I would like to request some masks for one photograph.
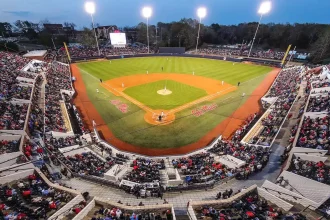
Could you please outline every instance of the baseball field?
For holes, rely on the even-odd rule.
[[[150,155],[169,154],[177,154],[203,147],[209,143],[217,136],[230,137],[249,115],[260,110],[259,101],[269,88],[279,70],[264,66],[199,58],[165,57],[149,57],[147,58],[129,58],[114,60],[104,60],[80,63],[71,65],[73,75],[77,79],[74,84],[77,94],[74,102],[82,114],[87,125],[92,128],[92,119],[96,122],[98,130],[105,140],[121,149]]]

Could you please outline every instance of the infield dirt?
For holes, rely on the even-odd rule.
[[[220,81],[200,76],[184,74],[166,73],[167,74],[159,73],[154,73],[150,74],[138,74],[130,76],[126,76],[117,78],[103,82],[101,85],[109,91],[113,93],[114,95],[121,96],[138,106],[146,112],[144,118],[147,123],[155,125],[167,125],[171,123],[175,120],[175,113],[181,111],[199,103],[217,98],[224,95],[237,89],[237,87],[229,84],[220,82]],[[203,97],[193,101],[169,110],[157,109],[152,109],[145,105],[147,104],[138,101],[124,93],[123,91],[128,88],[145,84],[155,82],[161,80],[172,80],[202,89],[207,92],[208,96]],[[157,121],[158,117],[162,112],[166,117],[161,121]]]

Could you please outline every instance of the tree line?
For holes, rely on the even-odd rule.
[[[311,52],[313,61],[318,62],[327,58],[330,56],[330,25],[325,24],[309,23],[279,24],[269,23],[267,24],[261,24],[255,42],[255,48],[279,50],[284,51],[290,43],[300,52]],[[158,47],[160,46],[183,47],[187,49],[191,49],[195,47],[198,28],[198,21],[190,18],[184,18],[179,21],[169,22],[171,23],[158,22],[157,25],[149,25],[149,31],[150,41],[151,45]],[[241,23],[237,25],[223,25],[215,23],[208,25],[201,24],[199,46],[202,47],[210,44],[215,45],[249,44],[253,39],[258,23],[256,22],[250,22],[248,23]],[[76,26],[74,23],[66,22],[62,26],[69,27],[63,36],[58,36],[54,39],[52,33],[45,32],[43,25],[51,22],[46,20],[36,23],[18,20],[12,24],[5,22],[0,23],[0,35],[5,36],[9,36],[13,33],[20,33],[31,41],[35,41],[46,46],[52,46],[53,40],[55,44],[62,44],[63,41],[68,42],[73,40],[70,37]],[[129,42],[136,42],[147,43],[147,27],[145,23],[140,23],[135,26],[127,26],[119,29],[127,34]],[[90,32],[93,30],[89,27],[84,27],[80,34],[82,42],[91,45],[93,44],[93,36]]]

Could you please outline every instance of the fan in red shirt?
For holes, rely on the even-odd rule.
[[[30,175],[28,177],[29,180],[36,180],[36,175],[34,174]]]
[[[78,208],[75,208],[72,210],[76,213],[74,214],[78,214],[81,210],[81,208],[77,207]]]
[[[246,214],[249,218],[254,218],[255,216],[254,212],[250,211],[247,211]]]
[[[49,208],[52,209],[56,209],[57,207],[55,203],[56,202],[52,202],[49,204]]]
[[[17,219],[19,220],[24,219],[28,216],[24,213],[20,213],[17,215]]]
[[[31,191],[30,190],[26,190],[22,192],[22,195],[25,197],[27,197],[31,195]]]

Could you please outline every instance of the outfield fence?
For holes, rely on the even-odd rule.
[[[108,60],[115,59],[131,58],[140,57],[158,57],[169,56],[178,57],[197,58],[202,58],[220,60],[228,61],[233,62],[250,62],[261,65],[264,65],[276,67],[281,67],[281,61],[275,60],[260,59],[256,58],[234,57],[229,57],[212,55],[196,54],[190,54],[184,53],[186,54],[168,53],[161,53],[156,54],[126,54],[111,56],[105,56],[83,57],[72,57],[71,61],[74,63],[77,62],[87,62],[91,60],[104,59],[110,59]]]

